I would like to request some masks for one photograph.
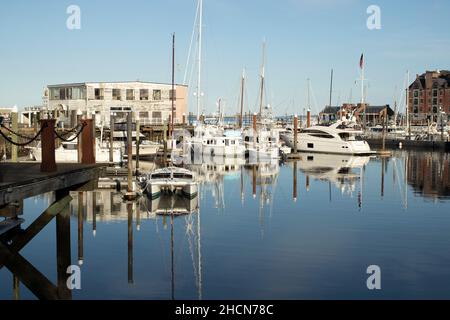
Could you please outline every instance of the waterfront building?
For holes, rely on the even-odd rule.
[[[326,106],[319,114],[320,121],[323,123],[333,122],[347,115],[351,114],[357,118],[360,123],[364,123],[364,114],[365,116],[365,120],[367,124],[372,126],[381,125],[383,122],[385,111],[388,116],[388,120],[392,118],[395,113],[389,105],[373,106],[369,104],[355,104],[345,103],[341,106]]]
[[[411,116],[411,122],[414,124],[426,124],[429,122],[436,122],[440,124],[441,120],[445,122],[449,119],[450,115],[450,71],[442,70],[443,71],[436,70],[438,71],[427,71],[421,75],[416,75],[416,79],[409,85],[409,94],[408,109]]]
[[[103,124],[109,127],[110,116],[115,113],[123,115],[122,111],[132,111],[134,117],[138,116],[143,125],[162,124],[167,122],[171,114],[172,94],[171,84],[154,83],[148,82],[135,81],[131,82],[94,82],[48,85],[44,93],[43,100],[48,111],[53,113],[60,123],[67,126],[73,125],[77,114],[84,114],[91,118],[94,113],[97,125]],[[183,114],[187,114],[187,85],[175,85],[175,112],[174,123],[182,123]]]

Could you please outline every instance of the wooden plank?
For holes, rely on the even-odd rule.
[[[56,174],[49,174],[47,175],[40,173],[33,172],[37,169],[27,171],[31,174],[31,179],[20,176],[14,179],[10,177],[11,173],[5,175],[3,169],[3,164],[0,164],[0,174],[4,178],[0,177],[0,191],[0,207],[6,204],[40,194],[57,190],[69,188],[83,184],[92,180],[97,180],[100,172],[100,167],[96,165],[92,166],[81,165],[67,167],[68,171],[64,170]],[[10,170],[20,171],[20,169],[17,165]]]

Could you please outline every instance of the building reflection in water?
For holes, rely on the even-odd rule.
[[[407,179],[408,183],[416,193],[420,194],[428,198],[437,199],[450,198],[450,154],[441,152],[409,152],[406,156],[408,174]]]

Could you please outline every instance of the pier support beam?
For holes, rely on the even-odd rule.
[[[81,134],[81,148],[82,152],[81,159],[82,164],[96,164],[95,153],[95,125],[93,119],[86,119],[82,121],[86,124]]]
[[[46,119],[41,121],[41,126],[42,130],[41,135],[41,154],[42,160],[40,168],[41,172],[56,172],[57,168],[55,160],[55,136],[54,131],[56,119]]]

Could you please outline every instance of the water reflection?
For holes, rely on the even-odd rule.
[[[345,293],[340,298],[355,297],[344,288],[350,288],[364,299],[366,292],[359,291],[360,282],[353,284],[352,274],[373,261],[389,266],[390,261],[414,261],[407,272],[386,280],[386,287],[394,286],[408,278],[408,285],[414,289],[416,278],[422,279],[415,290],[397,291],[421,297],[436,288],[437,284],[426,287],[425,274],[433,278],[435,272],[446,280],[450,280],[448,257],[444,249],[450,245],[450,222],[445,214],[450,203],[449,154],[397,151],[390,157],[359,157],[302,153],[300,159],[282,164],[275,162],[248,164],[241,158],[204,158],[201,163],[188,165],[200,176],[199,196],[193,199],[166,195],[154,200],[143,198],[136,202],[123,202],[122,194],[112,190],[101,190],[71,193],[70,211],[72,223],[72,240],[78,244],[70,248],[70,219],[61,218],[57,222],[57,251],[58,257],[57,284],[51,286],[39,272],[24,273],[22,268],[36,268],[21,260],[6,264],[13,276],[7,288],[13,293],[6,298],[19,298],[19,278],[24,279],[34,296],[42,298],[51,293],[58,298],[111,298],[160,298],[185,299],[222,298],[287,298],[336,297],[326,289]],[[71,252],[82,269],[84,290],[71,293],[63,288],[63,266],[69,264]],[[52,204],[56,196],[48,194],[28,200],[24,210],[42,202]],[[30,245],[34,252],[53,258],[54,253],[46,247]],[[12,249],[2,242],[0,261]],[[402,207],[411,215],[397,215]],[[331,281],[329,287],[321,282],[324,277]],[[40,227],[35,233],[52,233]],[[333,271],[337,275],[332,279],[326,278]],[[427,219],[426,214],[434,213],[433,219]],[[441,290],[438,297],[449,297]],[[48,245],[53,243],[54,237],[48,237]],[[441,200],[434,203],[423,198]]]
[[[408,182],[413,188],[415,192],[428,198],[439,199],[450,198],[450,153],[437,153],[409,152],[406,157],[408,174]]]

